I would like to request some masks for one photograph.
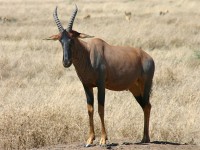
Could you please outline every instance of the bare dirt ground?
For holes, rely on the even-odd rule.
[[[118,141],[120,140],[116,141],[106,145],[107,146],[99,146],[98,144],[94,144],[94,145],[88,148],[84,147],[84,144],[80,143],[76,143],[65,145],[58,145],[46,147],[39,149],[37,149],[38,150],[100,150],[107,149],[120,150],[124,149],[131,150],[200,150],[200,146],[194,145],[183,144],[175,143],[160,141],[155,141],[148,144],[143,144],[128,142],[123,142],[122,140]],[[36,150],[36,149],[35,149],[32,150]]]

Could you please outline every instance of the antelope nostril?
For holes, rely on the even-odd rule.
[[[65,61],[63,59],[63,66],[66,67],[70,67],[72,63],[71,59],[69,62],[69,60]]]

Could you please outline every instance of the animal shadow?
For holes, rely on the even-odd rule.
[[[107,149],[113,149],[120,145],[128,145],[126,146],[131,145],[144,145],[155,144],[159,144],[163,145],[161,144],[166,145],[185,145],[187,144],[182,144],[173,142],[163,141],[152,141],[154,142],[146,143],[142,143],[140,142],[136,143],[132,142],[134,143],[130,142],[125,142],[118,144],[120,143],[110,143],[102,146],[100,147],[105,147]],[[94,147],[98,145],[99,144],[95,144],[90,147]]]
[[[106,144],[106,149],[112,149],[120,144],[116,143],[109,143],[111,144]]]
[[[163,144],[163,145],[185,145],[185,144],[175,143],[175,142],[168,142],[168,141],[154,141],[149,143],[141,143],[140,141],[139,143],[134,143],[135,144],[137,145],[159,144],[162,145]],[[132,143],[133,144],[133,143]]]
[[[173,142],[163,141],[152,141],[154,142],[149,142],[153,144],[158,144],[171,145],[186,145],[184,144],[177,143]]]

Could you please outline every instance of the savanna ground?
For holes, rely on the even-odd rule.
[[[0,0],[0,149],[34,149],[38,148],[47,149],[81,149],[88,136],[88,120],[86,102],[83,88],[75,72],[74,67],[66,69],[62,66],[62,51],[59,42],[41,40],[51,35],[58,33],[58,31],[52,16],[53,11],[56,5],[58,6],[58,14],[62,23],[66,26],[75,3],[79,6],[79,11],[74,24],[75,30],[101,38],[113,45],[123,45],[136,47],[140,47],[146,51],[154,58],[156,66],[153,89],[151,98],[152,110],[150,124],[150,135],[151,139],[154,143],[147,145],[138,145],[134,144],[128,145],[121,143],[126,142],[136,143],[140,141],[142,137],[143,123],[143,111],[128,91],[118,92],[106,91],[106,105],[105,120],[110,143],[117,141],[118,147],[111,144],[111,148],[136,149],[200,149],[200,57],[200,0],[194,0],[113,0],[109,1],[103,0],[98,1],[92,0],[47,0],[43,1],[37,0]],[[100,132],[100,122],[97,111],[95,111],[95,129],[97,138],[95,142],[98,143]],[[129,21],[125,20],[124,11],[133,13]],[[90,149],[102,149],[96,146]],[[167,144],[157,144],[155,143],[169,143]],[[185,145],[177,145],[175,144],[187,144]]]

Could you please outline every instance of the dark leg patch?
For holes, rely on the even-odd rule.
[[[145,99],[142,99],[144,98],[140,95],[141,96],[135,96],[135,97],[137,101],[140,105],[143,109],[144,108],[146,104]]]
[[[84,88],[87,100],[87,104],[92,105],[93,107],[94,101],[93,89],[91,88],[87,88],[89,87],[84,86]]]

